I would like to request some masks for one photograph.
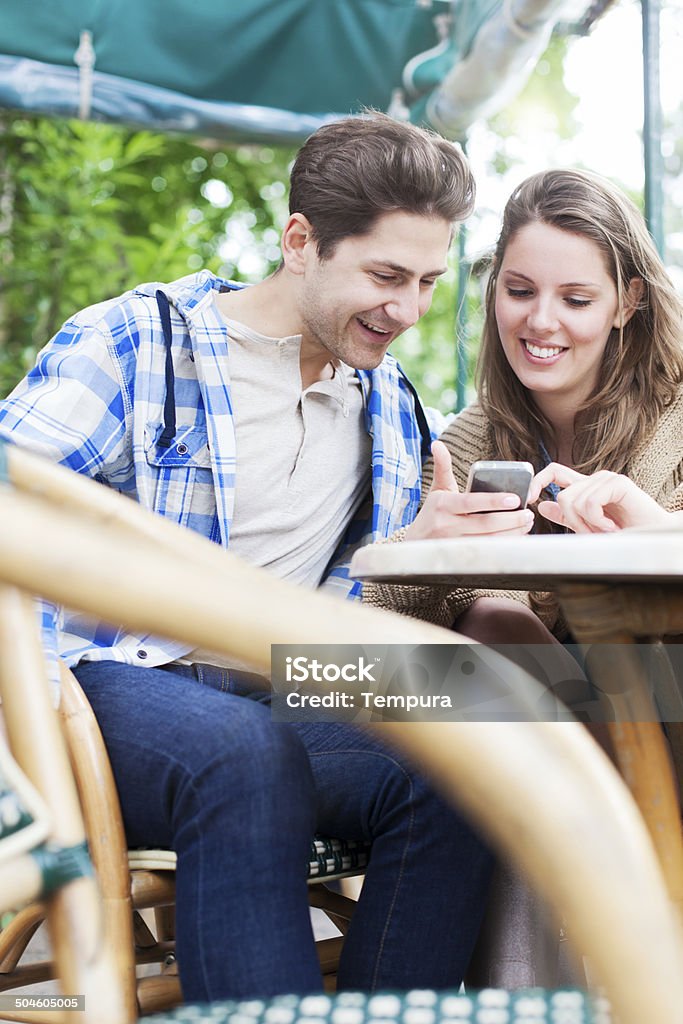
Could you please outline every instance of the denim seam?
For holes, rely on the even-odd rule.
[[[207,959],[204,953],[204,930],[200,925],[198,912],[197,918],[196,941],[198,949],[198,956],[204,988],[211,999],[209,980],[206,970],[206,963]],[[192,825],[198,850],[198,862],[196,888],[196,894],[203,892],[202,888],[204,873],[204,845],[201,840],[201,833],[195,820]],[[199,795],[193,778],[189,778],[187,785],[195,797]],[[212,767],[214,763],[220,762],[221,758],[217,756],[205,766],[204,770]],[[189,771],[180,761],[175,761],[176,764],[182,766],[184,771]],[[177,829],[171,829],[177,836]]]
[[[387,912],[385,924],[375,962],[375,969],[373,973],[373,990],[377,985],[377,978],[386,940],[397,898],[404,874],[405,864],[409,848],[412,842],[414,826],[414,820],[413,783],[409,776],[404,772],[409,785],[410,815],[408,834],[401,859],[401,864],[390,906]]]
[[[413,838],[415,814],[413,794],[414,790],[412,779],[402,764],[388,754],[382,752],[351,748],[332,751],[320,751],[309,755],[310,758],[344,754],[361,754],[365,756],[378,757],[388,761],[401,771],[408,784],[409,790],[410,812],[408,832],[402,856],[399,870],[392,898],[386,914],[385,925],[382,932],[376,957],[372,981],[372,990],[376,988],[378,975],[387,935],[400,887],[405,871],[405,864],[409,848]]]
[[[201,663],[195,663],[194,668],[197,681],[202,685],[215,689],[219,692],[231,692],[230,685],[230,675],[228,671],[217,666],[216,667],[220,673],[220,687],[213,687],[211,683],[205,680],[205,666]]]
[[[204,945],[205,947],[204,934],[205,930],[201,925],[198,913],[197,918],[197,932],[196,939],[198,946],[198,961],[201,966],[201,972],[204,989],[212,999],[211,988],[207,971],[207,959],[204,953]],[[197,901],[198,905],[200,903],[199,894],[204,891],[203,886],[203,880],[205,872],[204,865],[205,858],[204,851],[204,845],[198,835],[199,830],[195,821],[193,828],[198,840],[197,845],[199,853],[198,856],[198,864],[196,888]]]
[[[195,822],[193,828],[198,850],[197,893],[201,892],[201,888],[204,870],[204,854],[201,833]],[[210,988],[206,971],[206,959],[203,948],[203,928],[197,927],[196,941],[199,953],[198,958],[205,990],[209,992]],[[190,776],[190,768],[182,760],[164,750],[163,754],[167,760],[167,769],[176,768]],[[187,785],[193,795],[197,796],[198,792],[193,778],[188,777]],[[220,762],[221,758],[217,756],[205,766],[205,770],[211,768],[215,762]],[[173,821],[169,820],[169,830],[177,836],[177,830],[173,825]],[[160,750],[154,753],[162,754]]]

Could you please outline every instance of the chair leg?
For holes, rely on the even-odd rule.
[[[179,977],[165,974],[161,974],[138,979],[138,1000],[141,1014],[146,1014],[158,1012],[176,1007],[183,1000]]]
[[[98,725],[90,706],[71,672],[62,667],[60,712],[89,840],[90,852],[101,890],[102,926],[108,948],[112,950],[118,980],[127,1011],[133,1021],[137,1016],[136,985],[132,906],[126,844],[121,813],[112,772]]]
[[[336,977],[339,959],[341,954],[343,943],[343,937],[335,937],[322,940],[316,944],[316,948],[318,955],[323,976],[332,976]]]
[[[34,935],[45,922],[46,916],[46,907],[42,902],[25,908],[14,916],[0,934],[0,992],[10,991],[22,987],[52,980],[57,976],[54,961],[43,958],[23,964],[22,959]],[[59,1024],[56,1019],[52,1024]]]
[[[174,926],[174,878],[171,872],[130,871],[123,822],[112,772],[100,730],[91,707],[72,673],[63,670],[61,710],[85,818],[91,838],[91,852],[94,865],[101,880],[105,931],[118,958],[118,969],[127,1004],[145,1013],[170,1009],[183,1000],[178,979],[160,974],[136,979],[136,963],[160,963],[173,952]],[[134,905],[141,908],[154,907],[157,933],[156,939],[134,909]]]
[[[169,942],[175,940],[175,907],[174,906],[159,906],[154,909],[155,925],[158,942]]]
[[[325,884],[318,884],[309,887],[309,902],[312,907],[322,910],[343,935],[347,934],[351,919],[356,908],[356,901],[330,889]]]
[[[0,975],[13,972],[33,936],[45,919],[46,909],[43,903],[39,903],[23,909],[14,917],[0,933]]]
[[[499,862],[492,881],[488,905],[475,951],[467,972],[465,983],[468,989],[496,988],[515,989],[539,987],[555,988],[559,985],[560,961],[561,927],[538,894],[520,873],[505,862]],[[585,987],[585,978],[579,979],[578,970],[568,984]]]
[[[17,763],[54,815],[51,836],[55,843],[66,849],[78,848],[85,838],[83,819],[63,737],[52,706],[32,599],[3,584],[0,588],[0,686],[10,748]],[[84,875],[64,885],[45,899],[50,940],[65,994],[82,993],[87,997],[82,1024],[128,1024],[136,1019],[136,1008],[122,998],[113,948],[106,940],[99,890],[93,876]]]
[[[139,911],[135,911],[133,917],[134,944],[136,948],[151,949],[156,945],[156,938],[152,932]]]

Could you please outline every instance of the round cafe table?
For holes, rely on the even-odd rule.
[[[420,541],[366,546],[355,554],[350,573],[363,581],[492,589],[555,591],[576,642],[591,646],[591,675],[608,705],[608,726],[620,769],[641,810],[655,843],[672,899],[683,909],[683,843],[681,839],[680,809],[671,756],[660,722],[662,716],[673,719],[670,731],[674,755],[678,755],[678,722],[683,721],[683,699],[660,638],[680,635],[683,642],[683,532],[672,530],[641,531],[627,530],[612,534],[497,536]],[[657,667],[657,702],[660,710],[656,710],[651,697],[653,665]],[[643,642],[655,645],[646,660],[634,646]]]

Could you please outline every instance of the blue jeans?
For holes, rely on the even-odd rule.
[[[144,668],[110,662],[80,664],[75,672],[96,713],[111,758],[130,845],[172,847],[177,853],[177,955],[184,997],[193,1001],[322,991],[307,901],[306,867],[313,833],[372,841],[372,853],[360,901],[346,940],[339,971],[339,988],[368,989],[458,986],[467,965],[483,914],[492,864],[491,854],[471,829],[401,758],[370,734],[349,725],[324,723],[287,724],[272,722],[267,697],[250,698],[221,670],[197,671]]]

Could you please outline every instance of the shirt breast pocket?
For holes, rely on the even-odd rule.
[[[199,522],[190,522],[191,517],[207,517],[212,520],[215,513],[215,496],[210,453],[207,436],[205,430],[179,428],[171,444],[167,447],[158,444],[160,430],[147,428],[145,440],[145,455],[150,474],[156,481],[153,510],[183,525],[200,526]]]

